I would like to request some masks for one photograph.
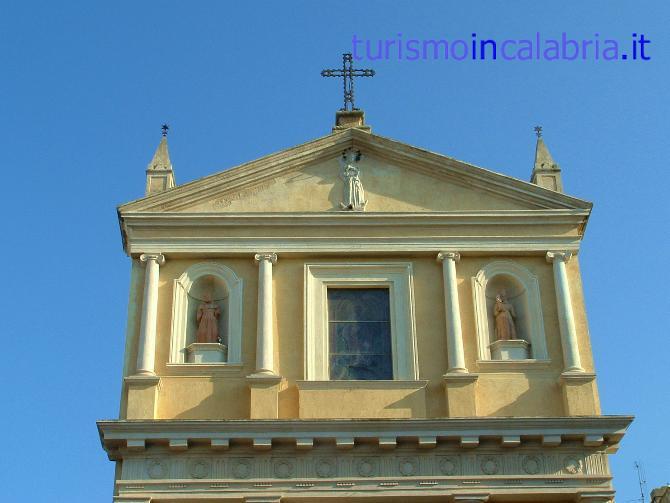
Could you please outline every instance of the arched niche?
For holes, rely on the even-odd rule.
[[[222,310],[219,321],[219,333],[223,344],[227,346],[227,357],[225,363],[241,363],[242,313],[242,304],[243,282],[229,267],[213,262],[204,262],[190,266],[174,283],[172,326],[169,363],[186,363],[186,347],[195,341],[197,326],[196,315],[198,306],[207,291]]]
[[[538,280],[530,271],[514,261],[495,261],[488,264],[472,278],[473,293],[475,310],[479,360],[491,360],[490,345],[496,341],[495,332],[495,323],[493,311],[496,295],[502,291],[506,294],[508,303],[513,304],[516,315],[515,322],[518,339],[522,339],[530,344],[530,358],[537,360],[548,360]]]

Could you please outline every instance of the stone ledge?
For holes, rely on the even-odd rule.
[[[551,367],[553,361],[550,360],[525,359],[527,360],[477,360],[476,365],[482,373],[495,371],[514,372],[538,371],[552,368]]]
[[[388,389],[392,390],[401,389],[421,389],[426,387],[429,381],[427,380],[300,380],[295,382],[299,390],[335,390],[358,389]]]
[[[171,374],[162,375],[165,377],[196,376],[208,377],[215,375],[228,375],[243,376],[244,365],[241,363],[232,363],[223,362],[219,363],[167,363],[164,369]]]
[[[453,382],[460,383],[468,383],[477,381],[479,374],[475,373],[467,372],[450,372],[452,373],[447,373],[442,376],[443,380],[447,383]]]
[[[562,373],[560,377],[561,381],[568,384],[580,384],[589,382],[593,381],[596,377],[595,373],[580,372],[572,371],[568,371]]]
[[[281,383],[284,378],[280,375],[260,372],[249,375],[245,377],[246,382],[251,386],[255,385],[268,386],[276,385]]]
[[[160,383],[160,377],[156,375],[151,375],[137,374],[133,375],[124,377],[124,381],[127,385],[142,386],[151,386],[156,385]]]
[[[188,345],[186,348],[188,363],[201,364],[216,364],[225,362],[225,361],[228,350],[228,346],[220,343],[201,343],[195,342]]]

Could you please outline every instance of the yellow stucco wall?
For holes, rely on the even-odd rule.
[[[255,369],[257,270],[253,257],[230,257],[175,259],[168,257],[160,272],[156,359],[156,372],[161,378],[158,393],[157,418],[249,418],[249,387],[244,379]],[[553,416],[565,414],[560,382],[563,362],[555,299],[552,266],[541,256],[465,256],[457,264],[458,284],[466,366],[479,375],[476,386],[477,415],[486,416]],[[396,255],[380,257],[331,257],[282,254],[274,268],[275,367],[286,380],[278,396],[279,418],[299,418],[300,402],[296,381],[304,379],[303,361],[304,313],[304,262],[323,262],[408,261],[413,264],[415,308],[419,378],[428,381],[425,391],[425,409],[413,406],[402,410],[405,418],[408,410],[420,410],[419,416],[442,417],[447,415],[443,376],[447,369],[447,358],[442,267],[435,259],[435,254]],[[244,282],[244,303],[242,349],[243,366],[226,374],[179,375],[179,371],[167,364],[170,347],[173,283],[189,266],[205,260],[214,260],[231,268]],[[501,258],[516,261],[537,277],[539,282],[543,317],[550,363],[502,371],[477,362],[477,343],[471,279],[487,263]],[[577,260],[573,259],[567,265],[582,362],[586,371],[593,372],[593,367]],[[345,406],[362,409],[362,417],[389,416],[388,409],[378,409],[383,401],[362,400],[354,393],[337,400],[353,400]],[[136,357],[139,322],[138,316],[129,323],[126,375],[132,374]],[[141,299],[143,271],[135,269],[136,278],[130,285],[140,292],[131,292],[131,299]],[[311,391],[310,401],[319,405],[323,401]],[[126,410],[122,404],[122,418]]]

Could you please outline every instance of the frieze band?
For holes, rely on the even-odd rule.
[[[538,476],[567,477],[576,475],[597,476],[608,476],[602,452],[566,451],[551,454],[535,451],[502,454],[493,452],[487,453],[459,454],[446,451],[427,454],[410,451],[384,455],[364,452],[360,454],[330,455],[313,453],[298,455],[249,455],[245,456],[215,455],[161,456],[126,457],[123,466],[122,480],[199,479],[235,480],[258,479],[320,479],[394,477],[475,477],[495,475],[506,475],[516,477]]]

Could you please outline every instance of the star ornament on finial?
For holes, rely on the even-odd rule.
[[[536,133],[537,138],[541,138],[542,136],[542,126],[538,126],[540,125],[534,127],[535,135]]]
[[[161,128],[162,132],[162,136],[165,137],[167,136],[169,128],[169,126],[167,123],[163,123]]]

